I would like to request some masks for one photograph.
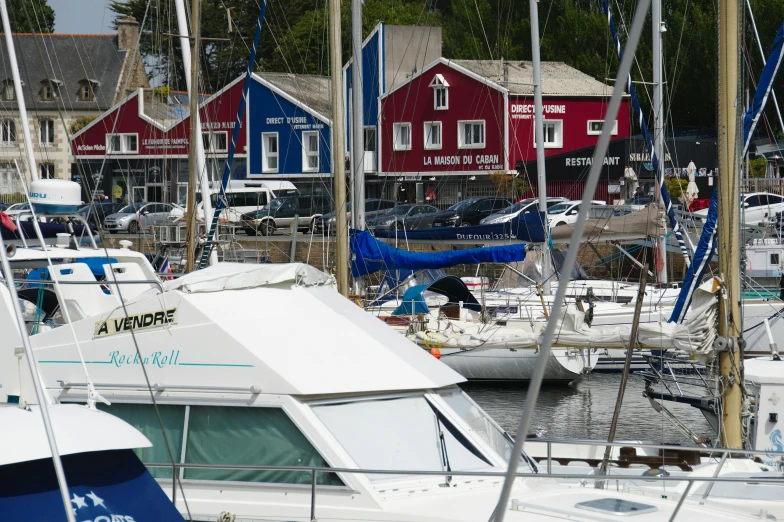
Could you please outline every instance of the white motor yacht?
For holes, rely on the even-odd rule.
[[[46,270],[62,283],[53,306],[45,280],[19,281],[42,293],[41,299],[25,303],[35,311],[29,328],[38,327],[31,339],[47,386],[60,402],[84,402],[88,394],[70,329],[60,327],[59,305],[68,309],[95,386],[112,404],[103,408],[142,430],[155,444],[140,455],[166,491],[171,489],[172,473],[150,394],[151,389],[178,462],[176,472],[184,489],[174,502],[183,513],[189,508],[192,520],[213,520],[229,512],[239,520],[488,520],[495,508],[512,446],[510,437],[456,386],[463,378],[336,292],[332,278],[307,265],[252,265],[220,264],[159,285],[145,256],[127,249],[51,249],[50,257],[58,262]],[[586,521],[633,512],[639,520],[656,520],[676,514],[683,519],[744,520],[749,510],[677,502],[654,495],[597,489],[571,480],[536,475],[517,478],[507,510],[507,520],[567,518]],[[14,269],[21,273],[46,266],[41,251],[20,248],[12,259]],[[538,469],[525,455],[516,458],[522,474]],[[103,259],[101,281],[94,275]]]

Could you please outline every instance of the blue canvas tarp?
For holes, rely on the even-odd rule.
[[[153,477],[130,449],[64,455],[62,460],[71,497],[71,507],[78,521],[114,522],[151,521],[182,522],[183,518],[176,509]],[[0,466],[0,517],[3,521],[66,521],[62,499],[51,458]]]
[[[413,252],[393,247],[378,240],[367,231],[361,231],[351,230],[350,241],[353,257],[351,263],[352,275],[356,277],[383,270],[394,270],[403,269],[414,270],[451,267],[460,264],[501,263],[508,263],[525,260],[525,244],[521,243],[512,245],[433,252]]]
[[[375,230],[375,236],[381,238],[395,238],[411,240],[432,240],[437,241],[458,240],[483,241],[506,240],[516,240],[534,243],[543,243],[546,239],[546,235],[544,223],[546,223],[544,213],[538,212],[529,212],[518,216],[507,222],[494,224],[456,227],[451,226],[428,228],[413,230]]]

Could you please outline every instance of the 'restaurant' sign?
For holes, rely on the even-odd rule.
[[[100,321],[96,323],[95,337],[102,337],[130,332],[132,330],[136,331],[161,327],[177,323],[177,309],[174,308],[166,310],[154,311],[137,314],[124,317],[111,318],[105,321]]]

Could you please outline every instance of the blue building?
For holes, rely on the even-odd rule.
[[[328,178],[332,176],[330,145],[331,122],[330,117],[329,77],[280,73],[253,73],[246,110],[248,160],[247,179],[289,179],[293,181],[315,181],[320,178]]]
[[[378,165],[381,139],[380,130],[380,97],[441,56],[442,44],[441,27],[421,26],[398,26],[379,23],[364,40],[362,50],[362,80],[363,102],[364,146],[363,166],[366,178],[366,197],[379,197],[391,190],[383,190],[386,180],[383,175],[384,165]],[[353,58],[343,68],[345,114],[344,131],[347,153],[351,150],[352,86]]]

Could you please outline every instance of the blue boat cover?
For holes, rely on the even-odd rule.
[[[63,456],[62,460],[71,496],[71,508],[79,522],[183,522],[183,518],[131,449],[83,453]],[[0,466],[0,514],[3,521],[63,522],[67,520],[51,458]]]
[[[460,264],[503,263],[522,261],[525,257],[525,244],[519,244],[435,252],[413,252],[393,247],[378,240],[368,231],[351,230],[350,243],[354,255],[351,263],[352,275],[356,277],[383,270],[443,268]]]
[[[413,286],[406,290],[401,303],[392,314],[395,315],[404,315],[423,314],[428,313],[429,310],[422,294],[426,291],[435,292],[448,298],[448,302],[454,304],[463,303],[463,307],[477,312],[481,311],[481,305],[470,291],[464,282],[460,278],[453,276],[445,276],[431,283]]]
[[[542,243],[546,241],[545,220],[544,212],[529,212],[518,216],[507,222],[502,223],[460,227],[451,226],[427,228],[415,230],[385,230],[377,229],[375,233],[376,237],[415,240],[475,240],[480,242],[495,240],[516,240],[535,243]]]
[[[427,290],[428,285],[418,285],[411,287],[405,291],[400,305],[392,313],[393,316],[427,314],[429,309],[423,296],[423,292]]]
[[[22,240],[22,234],[25,239],[37,239],[32,221],[20,221],[16,231],[11,231],[0,223],[0,230],[3,240]],[[47,223],[39,222],[39,226],[44,239],[52,239],[57,237],[57,233],[64,233],[69,232],[66,225],[57,223]],[[74,235],[78,238],[82,235],[84,226],[77,224],[73,224]]]
[[[677,300],[672,312],[669,322],[682,322],[691,303],[694,290],[701,284],[704,274],[715,252],[717,244],[718,190],[714,190],[711,200],[708,216],[702,230],[699,242],[696,248],[692,264],[688,268]]]
[[[689,267],[669,322],[682,322],[691,303],[694,290],[699,286],[709,263],[715,253],[717,246],[718,189],[713,192],[709,210],[694,257],[693,264]],[[767,102],[769,94],[784,55],[784,24],[783,22],[776,34],[770,54],[758,83],[754,98],[744,117],[744,131],[742,156],[746,154],[756,126]]]
[[[784,55],[784,23],[782,23],[777,32],[767,61],[758,82],[754,98],[744,117],[744,134],[743,149],[740,156],[744,156],[749,146],[756,126],[767,102],[771,89]]]

